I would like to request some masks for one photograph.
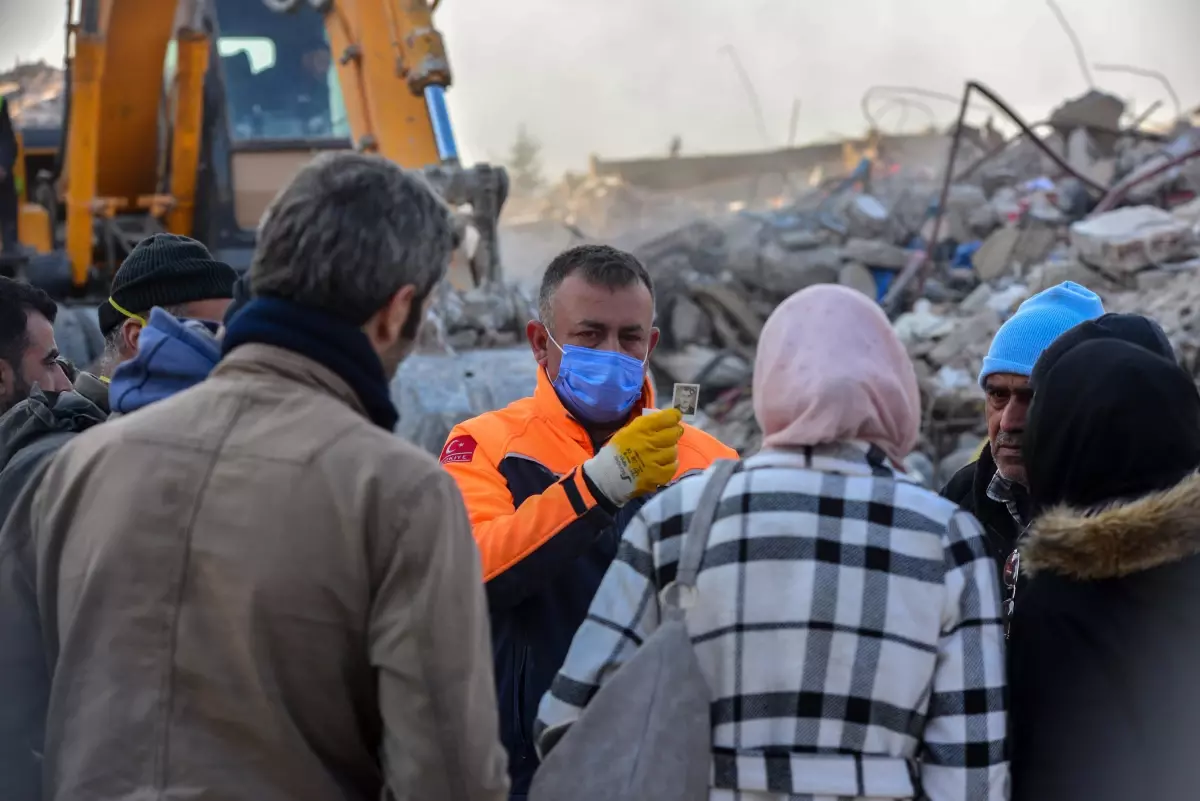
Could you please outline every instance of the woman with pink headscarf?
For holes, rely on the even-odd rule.
[[[755,413],[763,432],[763,450],[741,462],[721,491],[684,621],[711,696],[712,765],[709,798],[715,801],[803,798],[927,798],[933,801],[1005,801],[1009,794],[1000,603],[995,570],[974,517],[908,479],[900,466],[919,436],[920,396],[913,367],[882,310],[865,296],[844,287],[821,284],[795,293],[771,314],[760,337],[753,384]],[[602,685],[658,627],[664,618],[660,591],[673,581],[690,521],[714,468],[662,490],[633,520],[552,688],[542,700],[537,731],[543,752],[554,746]]]

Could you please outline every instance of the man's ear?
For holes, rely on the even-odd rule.
[[[364,331],[373,344],[380,348],[390,346],[402,338],[406,322],[412,312],[416,289],[414,285],[404,285],[388,300],[387,304],[369,320],[364,327]]]
[[[121,340],[124,350],[123,357],[130,357],[137,352],[142,326],[140,322],[130,319],[125,319],[121,325]]]
[[[649,347],[647,353],[647,357],[653,352],[660,339],[660,331],[657,327],[653,327],[650,329],[649,340]]]
[[[547,363],[549,342],[548,331],[543,323],[535,320],[527,322],[526,334],[536,361],[540,366],[545,367]]]

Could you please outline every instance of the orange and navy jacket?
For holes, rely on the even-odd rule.
[[[456,480],[465,502],[481,557],[491,617],[496,677],[503,739],[509,754],[514,798],[523,798],[537,763],[531,734],[538,704],[561,665],[576,630],[584,620],[596,589],[615,555],[624,525],[642,505],[635,501],[618,510],[597,492],[580,467],[595,451],[586,430],[568,414],[542,369],[534,395],[455,426],[439,459]],[[700,430],[685,425],[679,444],[679,469],[676,477],[704,469],[717,459],[738,457],[735,451]],[[653,407],[653,391],[647,381],[642,404]]]

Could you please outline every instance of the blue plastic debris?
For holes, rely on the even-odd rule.
[[[975,241],[959,244],[955,251],[952,261],[952,267],[969,268],[973,268],[973,264],[972,260],[973,256],[981,247],[982,241],[977,240]]]
[[[896,275],[896,270],[880,268],[869,268],[870,272],[874,278],[877,290],[877,302],[882,302],[886,294]]]

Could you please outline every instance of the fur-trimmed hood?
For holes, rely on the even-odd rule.
[[[1095,511],[1084,511],[1060,507],[1054,508],[1035,521],[1021,550],[1023,570],[1054,572],[1074,579],[1091,580],[1121,577],[1182,560],[1200,552],[1200,474],[1194,473],[1170,489],[1154,493],[1134,501]]]

